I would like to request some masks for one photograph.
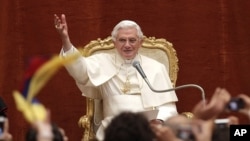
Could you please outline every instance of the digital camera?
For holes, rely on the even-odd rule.
[[[232,98],[227,105],[227,109],[231,110],[232,111],[238,111],[240,109],[244,108],[245,104],[242,98]]]

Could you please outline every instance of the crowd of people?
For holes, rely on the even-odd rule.
[[[226,89],[222,88],[217,88],[211,98],[207,102],[205,106],[202,100],[193,107],[192,113],[194,114],[194,118],[188,118],[182,114],[178,114],[168,118],[168,119],[161,123],[150,122],[143,114],[136,112],[126,111],[122,112],[113,118],[110,123],[107,127],[104,132],[104,141],[118,141],[116,140],[125,141],[129,140],[132,141],[229,141],[229,131],[230,125],[237,125],[240,123],[238,117],[234,116],[230,116],[223,119],[227,122],[217,122],[219,116],[225,112],[229,113],[233,110],[228,107],[235,98],[239,99],[243,102],[243,106],[239,106],[238,109],[233,109],[234,113],[235,111],[248,117],[250,123],[250,97],[245,94],[240,94],[233,98],[230,93]],[[27,132],[26,137],[26,141],[67,141],[68,139],[64,132],[64,130],[53,123],[50,119],[50,113],[48,110],[46,120],[34,122],[31,127]],[[4,126],[3,130],[0,135],[0,140],[5,141],[12,141],[12,136],[9,132],[9,122],[7,117],[5,113],[6,110],[1,110],[1,116],[3,115],[5,118],[3,126]],[[233,107],[238,107],[236,103],[233,103],[236,105]],[[3,103],[3,100],[0,101]]]
[[[194,106],[192,112],[195,116],[192,118],[188,118],[181,114],[176,115],[169,118],[162,124],[153,124],[152,122],[148,122],[146,118],[142,115],[138,113],[128,112],[124,112],[117,116],[113,119],[108,127],[105,132],[105,141],[127,140],[134,141],[199,141],[229,141],[230,137],[229,133],[230,125],[237,125],[240,123],[238,117],[230,115],[231,110],[228,106],[234,102],[235,97],[232,98],[230,94],[226,89],[222,88],[217,88],[214,93],[210,100],[208,100],[205,106],[202,101]],[[242,100],[244,106],[239,106],[238,110],[237,108],[232,110],[242,114],[248,117],[250,123],[250,96],[243,94],[239,94],[236,98]],[[229,113],[230,116],[223,119],[223,121],[217,117],[226,112]],[[236,103],[234,103],[234,107],[237,107]],[[242,103],[239,104],[242,105]]]
[[[59,127],[54,123],[50,120],[50,114],[49,109],[46,114],[46,119],[41,121],[42,120],[33,121],[35,122],[31,123],[30,128],[27,130],[25,138],[26,141],[68,141],[68,137],[65,134],[64,129],[63,129]],[[7,106],[2,98],[0,98],[0,141],[12,141],[13,139],[12,135],[9,130],[9,119],[7,115]]]

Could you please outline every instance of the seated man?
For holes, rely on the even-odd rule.
[[[138,112],[155,109],[159,109],[159,113],[155,120],[164,121],[169,117],[177,114],[175,102],[177,101],[177,97],[174,91],[162,93],[156,93],[151,91],[140,75],[133,66],[132,63],[136,61],[140,62],[144,71],[148,75],[148,79],[155,89],[165,89],[172,88],[172,85],[166,69],[164,65],[148,57],[142,55],[137,52],[142,45],[143,39],[143,34],[140,27],[135,22],[128,20],[124,20],[117,24],[114,28],[111,35],[114,45],[116,49],[116,53],[112,54],[104,53],[100,54],[96,54],[86,58],[84,57],[80,57],[66,67],[69,73],[75,80],[80,90],[82,91],[83,95],[92,98],[98,98],[103,99],[103,103],[104,119],[96,135],[99,140],[103,140],[103,130],[106,128],[113,116],[117,115],[124,111]],[[67,24],[65,15],[61,15],[61,18],[55,15],[54,20],[56,28],[61,37],[63,46],[60,55],[65,58],[71,54],[79,52],[72,44],[69,37]],[[93,95],[93,93],[87,93],[86,90],[90,87],[96,87],[100,91],[100,95]]]

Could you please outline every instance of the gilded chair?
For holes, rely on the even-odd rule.
[[[142,46],[139,51],[142,55],[148,56],[160,62],[165,65],[166,69],[167,69],[172,83],[174,87],[176,83],[178,70],[179,70],[178,65],[178,60],[176,52],[171,43],[164,39],[157,39],[154,37],[144,37],[144,40]],[[88,141],[95,140],[95,133],[103,117],[102,116],[102,101],[97,99],[94,99],[86,98],[86,115],[82,116],[79,121],[78,123],[80,127],[84,128],[84,132],[83,136],[82,141]],[[113,53],[115,49],[112,41],[111,37],[106,37],[108,38],[94,40],[85,46],[84,47],[82,52],[83,56],[89,56],[98,53],[102,52]],[[182,113],[189,118],[191,118],[187,116],[193,116],[188,113]]]

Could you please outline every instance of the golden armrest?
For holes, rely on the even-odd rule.
[[[90,127],[91,123],[91,117],[87,115],[85,115],[81,117],[80,118],[78,122],[78,126],[81,128],[82,128],[86,129]]]
[[[190,119],[194,118],[194,114],[190,112],[184,112],[180,114],[183,115],[189,119]]]
[[[81,141],[96,141],[92,126],[91,127],[92,122],[91,124],[92,120],[92,116],[86,115],[85,115],[81,117],[80,118],[78,122],[78,125],[79,127],[84,129],[83,137]]]

